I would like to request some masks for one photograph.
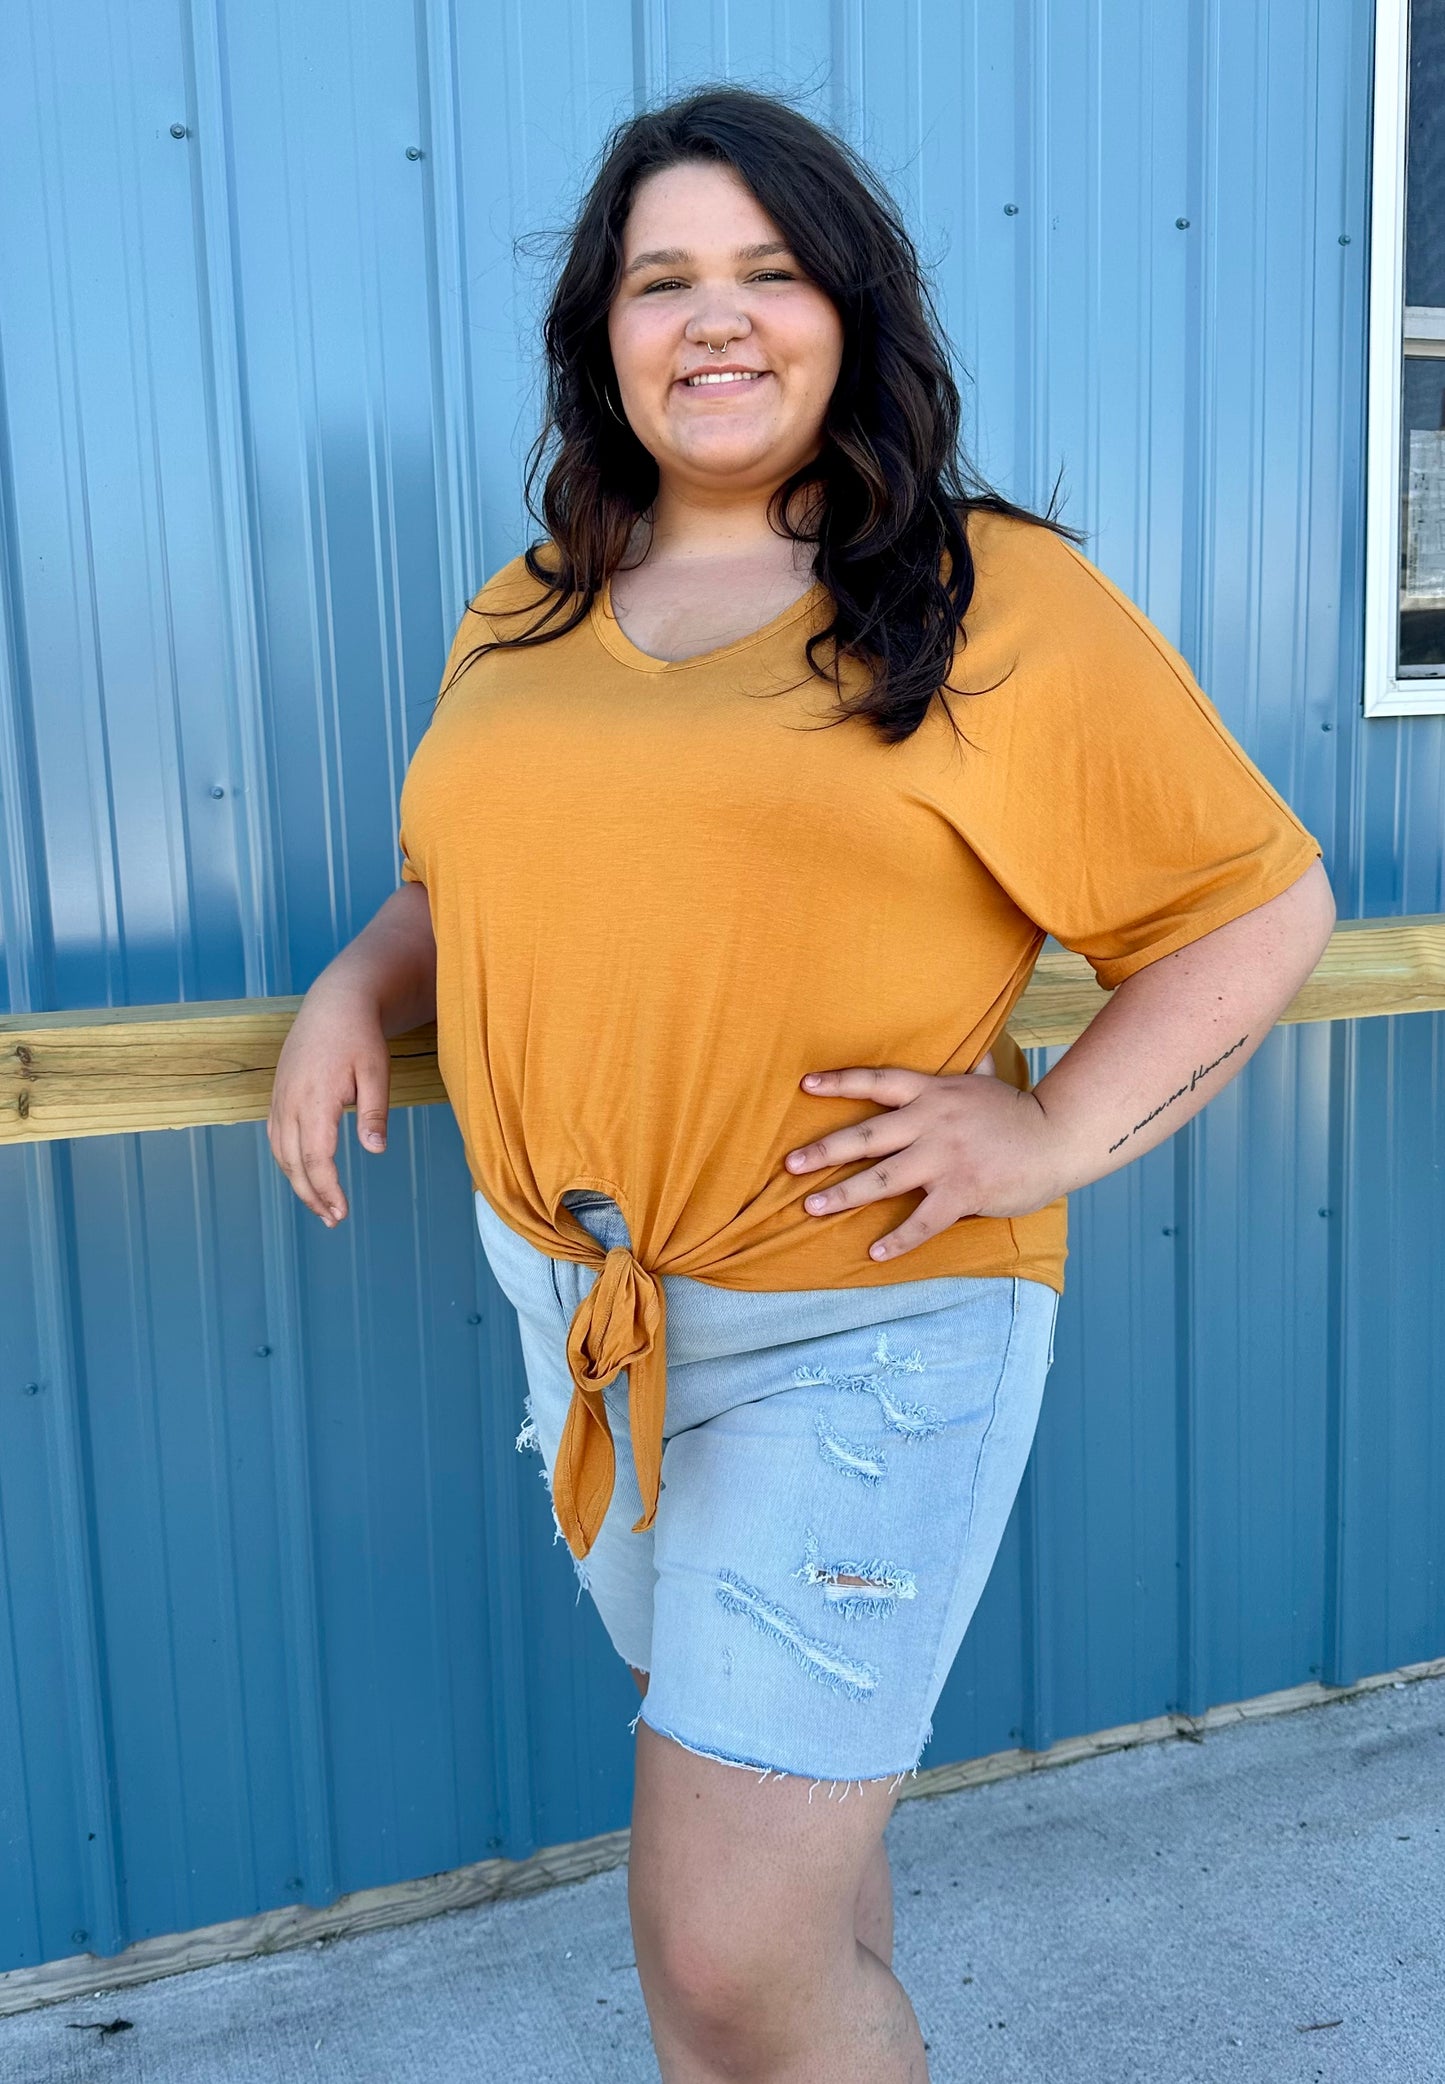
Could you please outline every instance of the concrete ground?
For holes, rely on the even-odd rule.
[[[1445,1678],[1434,1678],[961,1790],[900,1803],[888,1828],[897,1899],[896,1966],[930,2043],[932,2084],[1395,2084],[1445,2084]],[[118,1992],[0,2019],[0,2084],[504,2084],[657,2084],[628,1930],[625,1868],[581,1882],[249,1961],[216,1965]],[[131,2028],[105,2036],[72,2027],[119,2017]]]

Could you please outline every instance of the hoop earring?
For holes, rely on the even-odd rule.
[[[622,426],[629,427],[625,417],[612,402],[610,387],[604,379],[599,386],[589,370],[587,380],[600,402]]]

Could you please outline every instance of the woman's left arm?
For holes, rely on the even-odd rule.
[[[869,1099],[888,1109],[787,1155],[788,1171],[801,1174],[862,1158],[874,1163],[805,1199],[808,1214],[820,1216],[915,1189],[925,1196],[905,1220],[870,1246],[871,1258],[896,1258],[967,1215],[1021,1216],[1124,1166],[1173,1134],[1239,1073],[1317,965],[1335,922],[1335,904],[1323,865],[1319,860],[1274,898],[1140,969],[1124,981],[1051,1070],[1029,1092],[976,1073],[935,1076],[895,1066],[853,1067],[808,1074],[802,1085],[813,1095]]]
[[[1143,968],[1119,985],[1088,1026],[1034,1089],[1032,1096],[1048,1121],[1061,1170],[1058,1192],[1090,1184],[1155,1147],[1191,1118],[1242,1069],[1315,968],[1334,928],[1336,908],[1323,863],[1319,861],[1276,897]]]

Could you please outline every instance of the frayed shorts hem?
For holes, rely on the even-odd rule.
[[[810,1781],[808,1798],[811,1803],[814,1789],[828,1782],[830,1800],[836,1787],[842,1786],[844,1799],[849,1788],[855,1785],[862,1791],[865,1786],[887,1782],[896,1788],[904,1779],[917,1776],[920,1761],[932,1734],[931,1725],[918,1749],[918,1757],[912,1765],[875,1775],[832,1776],[791,1767],[779,1767],[759,1759],[734,1757],[688,1741],[672,1730],[664,1728],[645,1714],[645,1702],[628,1725],[634,1733],[639,1722],[693,1754],[735,1768],[757,1772],[759,1784],[769,1779],[805,1779]]]

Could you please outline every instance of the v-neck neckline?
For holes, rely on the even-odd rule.
[[[594,598],[590,614],[591,624],[600,641],[615,658],[636,670],[655,673],[683,671],[713,664],[766,640],[807,614],[827,592],[821,580],[815,580],[803,593],[765,624],[725,645],[679,659],[666,659],[644,651],[627,636],[616,616],[611,597],[610,577]]]

